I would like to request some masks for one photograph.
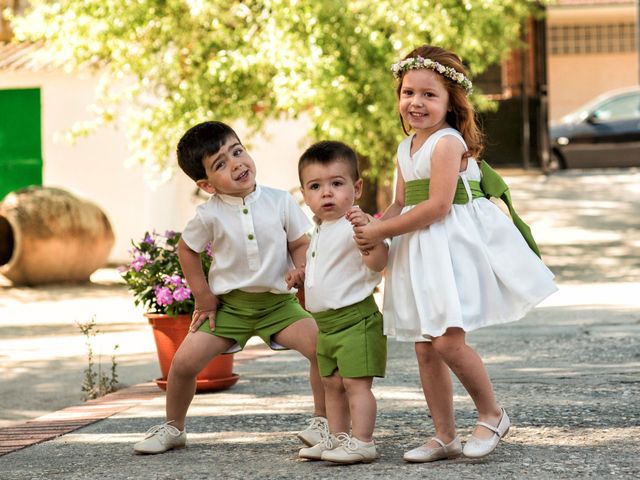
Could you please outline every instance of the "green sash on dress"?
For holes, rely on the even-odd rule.
[[[534,239],[530,228],[517,214],[513,206],[508,186],[501,176],[483,160],[479,164],[482,175],[481,181],[468,181],[471,191],[472,199],[483,197],[488,198],[492,197],[499,198],[506,204],[513,222],[533,252],[539,257],[541,256],[539,249]],[[419,179],[405,182],[405,206],[415,205],[429,198],[429,179]],[[462,179],[458,180],[453,204],[465,204],[470,202]]]

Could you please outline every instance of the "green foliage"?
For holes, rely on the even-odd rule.
[[[177,247],[181,236],[180,232],[168,231],[163,234],[145,232],[143,239],[139,242],[131,241],[133,247],[130,251],[131,261],[129,265],[121,268],[121,274],[134,298],[135,305],[142,305],[147,313],[165,313],[172,316],[180,314],[191,314],[195,306],[194,299],[184,277],[178,258]],[[212,261],[210,245],[201,254],[201,258],[203,270],[207,276]]]
[[[402,136],[397,114],[394,81],[388,67],[418,44],[433,43],[456,51],[468,65],[472,74],[479,74],[517,44],[522,24],[536,3],[519,0],[375,0],[251,0],[242,2],[229,0],[32,0],[32,11],[14,24],[18,39],[45,39],[60,60],[70,67],[90,67],[104,73],[98,104],[94,106],[95,120],[74,128],[74,135],[82,134],[125,115],[133,159],[154,172],[170,175],[175,168],[174,148],[183,131],[201,121],[215,118],[232,124],[242,122],[255,132],[267,119],[304,114],[312,120],[311,139],[330,138],[350,143],[371,163],[367,173],[371,178],[391,169],[396,147]]]
[[[87,356],[88,364],[84,371],[84,378],[81,387],[83,393],[82,400],[94,399],[116,391],[118,387],[117,365],[115,353],[119,346],[115,345],[113,354],[111,358],[111,365],[109,374],[102,373],[102,364],[99,357],[97,367],[94,358],[92,339],[101,331],[96,327],[95,316],[88,322],[84,323],[76,322],[77,326],[85,337],[85,342],[87,349]]]

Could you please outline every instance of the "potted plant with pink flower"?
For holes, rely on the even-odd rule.
[[[134,298],[134,303],[145,308],[145,315],[152,327],[156,344],[162,377],[155,380],[159,387],[165,389],[168,373],[174,354],[187,334],[195,304],[192,294],[182,272],[177,253],[177,246],[181,236],[180,232],[168,231],[163,234],[155,232],[145,232],[143,239],[138,242],[132,241],[131,258],[130,264],[121,268],[121,274]],[[239,376],[232,373],[234,355],[221,355],[212,360],[197,377],[197,392],[204,392],[228,388],[237,382]],[[210,247],[201,254],[203,271],[208,272],[212,259]]]

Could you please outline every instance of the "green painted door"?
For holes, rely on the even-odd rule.
[[[40,89],[9,89],[0,91],[0,200],[9,192],[31,185],[42,185],[42,167],[41,112]]]

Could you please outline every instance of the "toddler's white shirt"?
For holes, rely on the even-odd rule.
[[[364,262],[353,237],[354,233],[351,223],[343,217],[337,220],[325,222],[315,225],[311,239],[311,243],[307,251],[305,275],[305,305],[307,310],[311,312],[317,312],[340,308],[358,303],[372,294],[382,277],[381,273],[370,269]]]
[[[212,245],[213,259],[208,277],[210,289],[217,296],[238,289],[249,292],[289,293],[294,291],[287,288],[284,276],[292,266],[286,243],[300,239],[309,229],[310,221],[288,192],[263,186],[257,185],[255,191],[244,198],[215,194],[206,202],[198,206],[194,218],[189,221],[182,234],[182,238],[193,251],[202,252],[210,241]]]

